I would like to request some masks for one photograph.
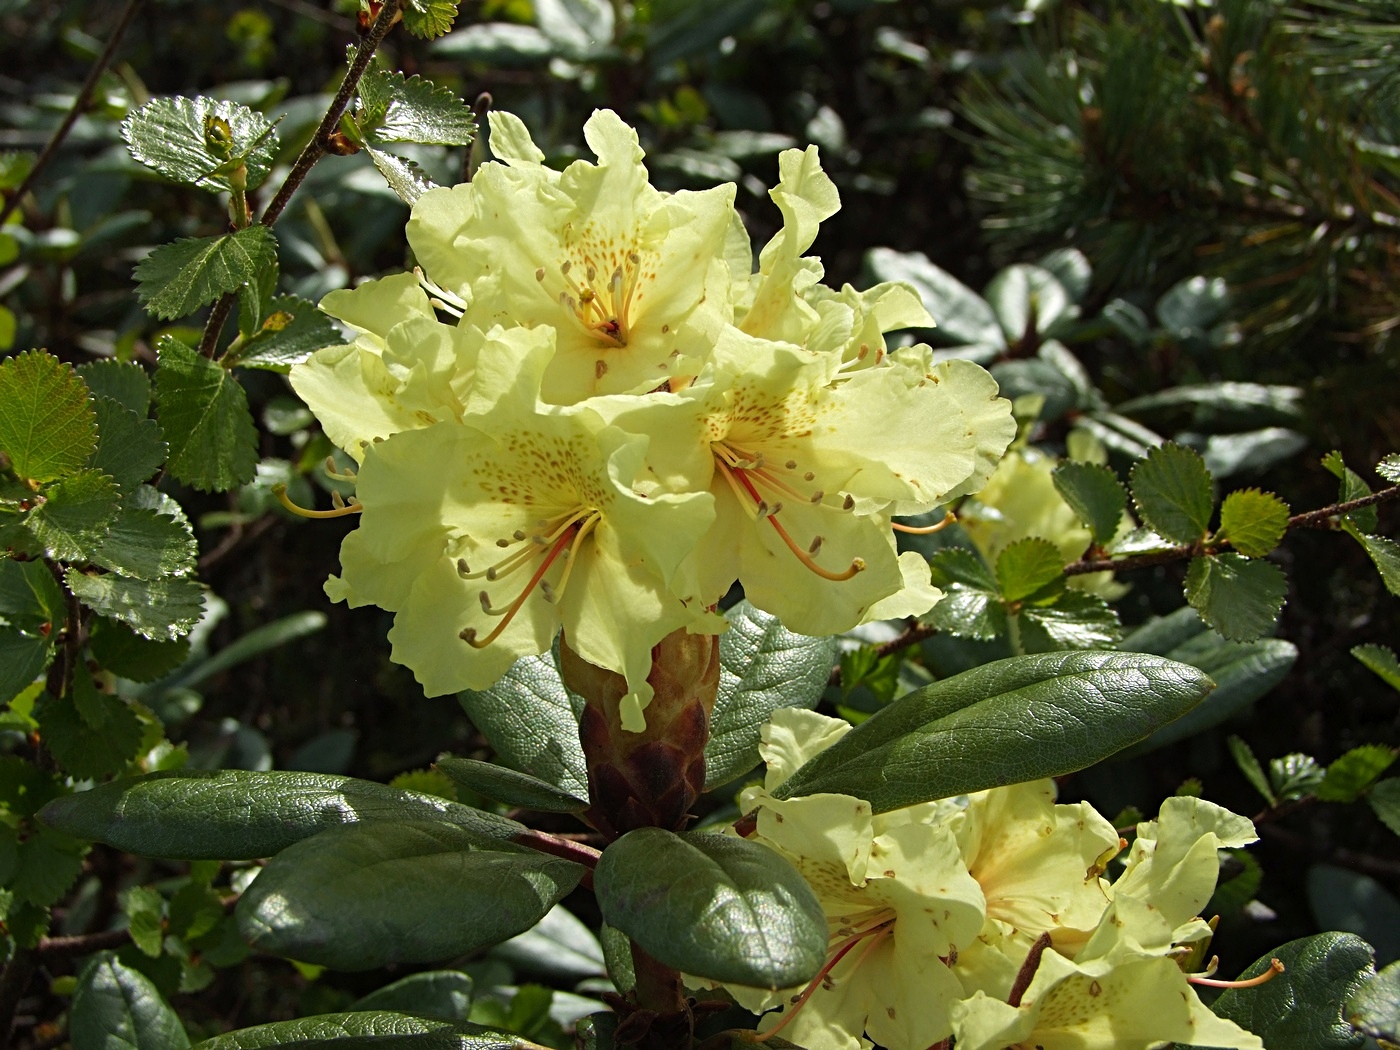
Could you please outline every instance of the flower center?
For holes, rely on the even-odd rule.
[[[619,348],[627,346],[635,307],[644,294],[639,287],[646,275],[640,254],[634,250],[625,253],[603,252],[596,259],[592,251],[584,250],[581,260],[568,259],[559,268],[559,282],[552,280],[545,267],[538,268],[534,276],[549,295],[556,298],[562,307],[574,316],[585,332],[597,339],[605,346]],[[556,292],[559,283],[563,286]]]
[[[547,602],[556,603],[562,600],[581,546],[601,519],[601,513],[594,507],[577,506],[561,514],[537,520],[530,529],[516,529],[511,536],[496,539],[496,546],[508,552],[498,561],[481,570],[473,571],[463,557],[457,560],[458,573],[465,580],[484,580],[494,583],[533,567],[530,577],[517,595],[506,605],[498,607],[493,604],[489,590],[481,589],[479,598],[484,614],[501,619],[483,639],[475,627],[464,628],[459,636],[475,648],[486,648],[499,637],[537,588]],[[544,577],[558,560],[565,564],[557,584],[550,584]]]
[[[865,561],[857,556],[844,571],[833,571],[818,565],[816,559],[825,539],[816,534],[804,551],[778,519],[784,508],[783,497],[812,505],[831,506],[824,491],[811,486],[816,473],[802,470],[796,461],[790,459],[780,466],[769,464],[762,453],[749,452],[728,441],[722,440],[711,443],[711,448],[717,468],[752,519],[766,519],[786,545],[806,568],[823,578],[834,581],[848,580],[867,567]],[[854,507],[854,499],[847,494],[839,505],[842,511],[850,512]]]

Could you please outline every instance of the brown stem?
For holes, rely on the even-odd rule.
[[[586,870],[580,884],[587,888],[592,888],[592,870],[596,865],[601,854],[599,850],[582,843],[534,829],[528,829],[514,837],[513,841],[543,853],[562,858],[583,865]]]
[[[264,225],[270,226],[275,223],[313,166],[328,152],[327,145],[328,136],[335,130],[374,54],[398,18],[403,0],[387,0],[357,50],[347,73],[317,128],[295,161],[291,170],[259,220]],[[226,293],[215,304],[209,316],[199,348],[201,355],[213,359],[219,338],[236,301],[236,293]]]
[[[1044,951],[1051,946],[1051,935],[1047,932],[1043,932],[1032,945],[1025,960],[1017,974],[1007,1000],[1008,1006],[1019,1007],[1037,971]]]
[[[905,629],[899,636],[876,647],[876,653],[881,658],[909,647],[935,634],[936,629],[910,618],[906,623]],[[840,685],[842,678],[840,664],[833,667],[828,679],[828,685],[833,687]]]
[[[633,941],[631,947],[636,982],[635,993],[638,1008],[653,1012],[661,1018],[685,1013],[685,999],[679,972],[652,957]]]
[[[107,44],[90,70],[71,107],[36,161],[31,171],[0,210],[0,227],[19,205],[22,199],[52,159],[78,119],[87,109],[98,81],[111,62],[123,38],[141,5],[142,0],[128,0]]]
[[[82,955],[101,950],[122,947],[131,940],[130,929],[116,929],[81,935],[42,938],[35,950],[36,955],[46,962],[75,955]]]

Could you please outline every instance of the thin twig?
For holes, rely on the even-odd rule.
[[[121,947],[131,940],[130,929],[123,928],[82,935],[47,937],[41,939],[35,950],[36,955],[47,962],[54,959],[76,955],[82,955],[101,950]]]
[[[0,227],[4,224],[54,156],[78,119],[86,110],[99,80],[110,64],[118,47],[141,5],[142,0],[128,0],[106,46],[92,66],[71,107],[35,162],[34,166],[0,211]]]
[[[601,856],[601,851],[585,844],[533,829],[528,829],[514,836],[513,841],[541,852],[580,864],[586,869],[580,883],[586,888],[591,888],[593,869]]]
[[[327,152],[327,137],[337,129],[341,118],[376,51],[398,18],[403,0],[387,0],[369,31],[360,43],[350,67],[337,92],[317,128],[295,161],[290,172],[260,218],[261,224],[269,226],[274,224],[312,168]],[[208,319],[199,348],[201,355],[213,359],[219,338],[236,301],[236,293],[225,293],[215,304]]]
[[[899,636],[876,647],[876,654],[881,658],[914,645],[936,633],[935,628],[922,624],[911,618],[906,623],[905,629]],[[839,663],[833,667],[828,679],[828,686],[833,687],[840,685],[842,678],[841,669]]]

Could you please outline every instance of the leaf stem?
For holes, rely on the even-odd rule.
[[[586,888],[591,888],[593,870],[601,855],[601,851],[582,843],[534,829],[527,829],[514,837],[513,841],[546,854],[562,858],[584,866],[586,870],[581,882]]]
[[[23,198],[50,162],[78,119],[86,110],[99,80],[110,64],[123,38],[141,5],[142,0],[128,0],[105,47],[92,67],[67,113],[39,156],[30,172],[0,210],[0,227],[19,206]]]

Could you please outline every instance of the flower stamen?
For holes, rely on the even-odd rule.
[[[287,510],[300,517],[315,519],[327,519],[341,517],[362,512],[364,507],[352,496],[349,504],[342,503],[330,510],[321,511],[302,508],[291,501],[287,494],[285,485],[277,485],[272,488],[272,493]]]
[[[884,919],[878,924],[850,936],[831,955],[828,961],[809,983],[774,1027],[750,1040],[756,1043],[764,1042],[786,1027],[805,1005],[817,989],[827,983],[830,973],[853,948],[863,940],[869,938],[869,942],[853,964],[852,972],[858,969],[874,949],[893,931],[893,919]]]
[[[1251,979],[1233,981],[1213,979],[1205,976],[1191,974],[1187,975],[1188,982],[1199,985],[1217,988],[1232,989],[1255,987],[1266,983],[1285,971],[1285,965],[1277,958],[1272,958],[1268,969]]]
[[[483,610],[489,615],[498,615],[502,618],[485,638],[479,638],[475,627],[464,628],[458,636],[476,649],[486,648],[499,637],[524,605],[530,594],[534,591],[559,555],[568,548],[573,535],[566,530],[554,543],[526,585],[509,606],[502,610],[490,608],[489,597],[485,591],[481,592]]]
[[[956,516],[952,511],[948,511],[940,522],[930,526],[918,527],[906,525],[898,522],[891,522],[892,528],[896,531],[903,532],[908,534],[925,535],[937,533],[956,521]]]

